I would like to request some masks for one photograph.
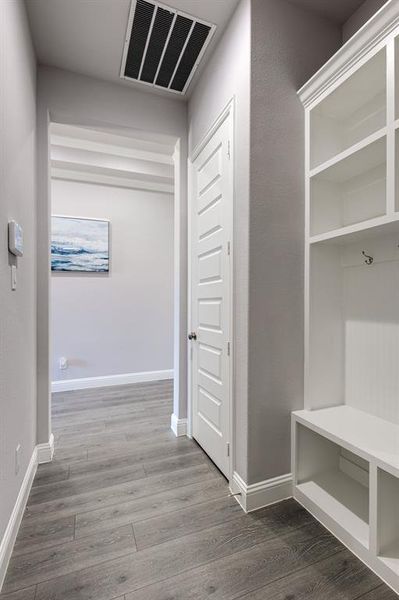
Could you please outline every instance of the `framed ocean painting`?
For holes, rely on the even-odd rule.
[[[53,215],[51,221],[51,270],[62,272],[109,272],[109,221],[97,219]]]

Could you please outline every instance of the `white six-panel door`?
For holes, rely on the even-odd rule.
[[[231,341],[230,336],[231,302],[231,243],[233,188],[233,163],[231,153],[232,115],[230,110],[192,163],[191,260],[191,323],[193,335],[191,355],[192,433],[195,439],[225,475],[229,477],[231,389],[230,382]]]

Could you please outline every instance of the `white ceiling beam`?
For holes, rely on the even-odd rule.
[[[130,135],[115,132],[113,128],[101,129],[94,129],[72,125],[53,123],[51,125],[51,136],[59,136],[74,140],[80,140],[99,143],[106,146],[113,146],[126,149],[142,151],[160,155],[171,158],[173,154],[176,141],[174,137],[163,135],[157,135],[140,131],[136,131]]]
[[[51,159],[51,168],[61,168],[64,170],[70,170],[94,174],[107,175],[121,179],[132,179],[145,182],[151,182],[169,185],[173,185],[174,181],[173,178],[152,174],[147,174],[140,171],[128,170],[113,168],[73,161]]]
[[[101,153],[85,150],[61,146],[51,145],[51,159],[84,164],[104,168],[113,168],[122,171],[128,171],[139,172],[148,175],[167,177],[173,179],[174,175],[174,169],[173,165],[161,163],[134,158],[118,156],[108,153]]]
[[[51,167],[51,178],[54,179],[102,185],[127,189],[140,190],[151,192],[155,192],[173,195],[174,191],[173,185],[169,185],[152,181],[148,182],[134,179],[134,178],[129,179],[112,176],[104,174],[77,171],[70,169],[65,169],[58,167]]]

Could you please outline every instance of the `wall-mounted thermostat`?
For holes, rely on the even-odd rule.
[[[21,226],[13,220],[8,223],[8,236],[9,252],[17,256],[23,256],[23,230]]]

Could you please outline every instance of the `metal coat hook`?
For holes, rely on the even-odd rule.
[[[366,254],[365,251],[362,251],[362,254],[365,258],[365,264],[369,265],[373,264],[374,260],[374,258]]]

